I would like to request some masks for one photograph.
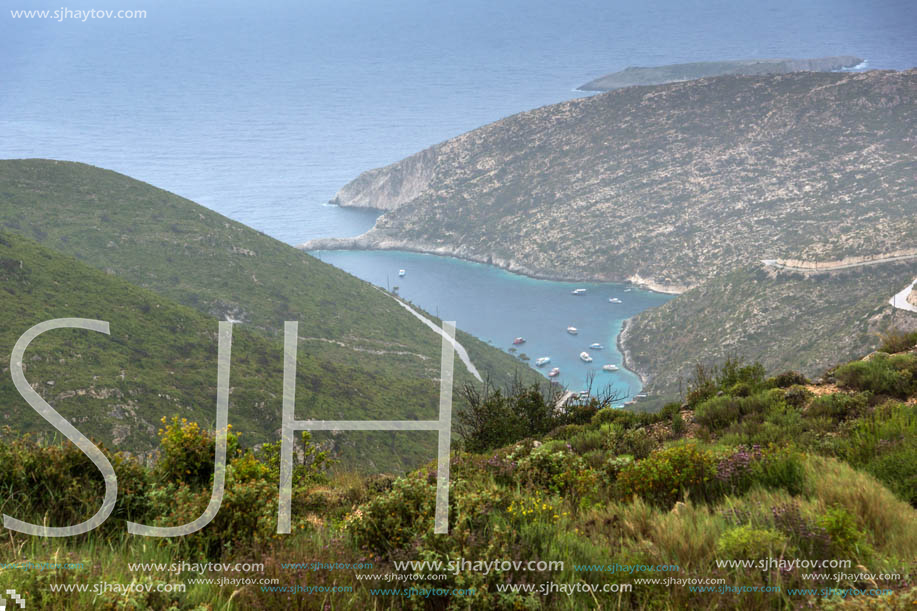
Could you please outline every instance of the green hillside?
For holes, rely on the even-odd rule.
[[[832,366],[868,352],[878,346],[878,333],[887,328],[917,329],[917,314],[893,308],[888,303],[890,297],[914,279],[917,269],[913,262],[892,262],[837,271],[806,274],[784,271],[760,265],[743,267],[713,279],[652,310],[646,311],[629,320],[622,342],[629,354],[628,365],[646,377],[648,390],[656,394],[676,392],[692,374],[697,363],[711,365],[735,356],[762,363],[769,372],[777,373],[791,368],[814,376]]]
[[[76,317],[109,321],[111,336],[77,330],[57,330],[43,334],[29,347],[24,364],[26,377],[44,398],[83,432],[119,450],[142,454],[155,446],[161,418],[178,415],[212,427],[215,419],[217,322],[214,318],[97,270],[9,232],[0,232],[0,310],[5,321],[0,330],[0,352],[8,357],[17,338],[34,324],[55,318]],[[380,419],[434,418],[437,404],[430,400],[432,381],[352,366],[304,352],[298,356],[297,418]],[[234,326],[229,421],[246,446],[279,440],[282,387],[282,345],[238,324]],[[366,470],[396,470],[428,460],[435,452],[435,440],[420,434],[363,433],[345,437],[335,444],[335,453],[349,465]],[[47,437],[57,432],[23,401],[12,384],[6,359],[0,381],[1,423],[21,432],[37,432]]]
[[[229,317],[264,335],[279,338],[285,320],[298,320],[303,344],[300,350],[314,353],[333,363],[349,365],[387,376],[434,379],[439,377],[440,339],[383,292],[370,285],[281,242],[190,201],[121,174],[78,163],[43,160],[0,160],[0,226],[35,240],[48,247],[221,320]],[[533,381],[537,375],[510,356],[460,331],[458,337],[481,373],[502,384],[517,374]],[[472,379],[457,361],[456,376],[461,382]],[[435,398],[438,387],[430,383],[428,397]]]

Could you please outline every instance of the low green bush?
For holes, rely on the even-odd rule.
[[[861,392],[854,395],[839,393],[826,394],[815,398],[805,411],[806,418],[815,418],[826,417],[838,422],[844,420],[857,418],[865,414],[872,396],[870,392]]]
[[[901,398],[905,398],[917,391],[917,356],[910,354],[901,354],[890,356],[883,353],[877,353],[867,360],[851,362],[838,368],[835,372],[835,376],[841,385],[848,388]]]
[[[693,443],[672,446],[655,452],[645,459],[637,461],[621,470],[617,478],[618,493],[625,499],[636,495],[648,502],[663,508],[670,508],[687,493],[693,501],[711,501],[719,495],[719,489],[715,481],[717,461],[712,452],[703,449]]]
[[[786,536],[774,529],[756,529],[749,525],[742,525],[726,531],[718,538],[716,547],[718,556],[724,559],[746,560],[780,556],[783,549],[787,543]]]
[[[827,533],[831,541],[831,552],[838,558],[858,558],[863,555],[868,555],[868,547],[865,543],[865,534],[859,529],[855,518],[843,508],[835,507],[828,510],[816,519],[816,524]]]
[[[721,431],[749,414],[764,414],[772,407],[779,404],[779,396],[783,393],[777,390],[760,392],[754,395],[746,397],[736,397],[728,395],[714,397],[703,402],[695,409],[694,420],[711,432]]]
[[[895,328],[881,336],[881,344],[879,350],[886,353],[891,354],[907,351],[917,346],[917,331],[905,332]]]
[[[848,434],[838,439],[835,444],[835,453],[854,467],[865,470],[877,478],[899,497],[917,507],[917,405],[899,403],[892,401],[879,406],[871,413],[855,421]]]
[[[797,385],[804,385],[808,384],[808,379],[803,374],[793,371],[787,371],[778,375],[771,379],[772,383],[779,388],[788,388]]]

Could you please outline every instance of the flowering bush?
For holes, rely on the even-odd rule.
[[[809,557],[816,558],[828,558],[831,540],[827,531],[802,515],[797,503],[788,503],[775,506],[771,508],[771,517],[776,528],[788,536],[799,551]]]

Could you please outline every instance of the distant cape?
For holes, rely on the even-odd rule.
[[[810,59],[759,59],[685,63],[651,67],[629,67],[622,71],[611,73],[593,80],[579,87],[583,91],[606,91],[635,85],[655,85],[722,75],[738,74],[745,75],[778,74],[802,71],[826,72],[852,68],[864,63],[863,59],[852,56],[838,56]]]

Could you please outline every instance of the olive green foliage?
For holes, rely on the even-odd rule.
[[[722,558],[746,560],[779,556],[786,544],[786,536],[773,529],[756,529],[748,525],[742,525],[724,532],[717,541],[717,552]]]
[[[902,352],[917,347],[917,331],[905,332],[897,328],[892,328],[880,336],[881,343],[879,347],[879,351],[891,354]]]
[[[509,444],[527,437],[539,437],[562,425],[589,422],[598,409],[596,402],[573,406],[566,409],[557,409],[555,405],[556,396],[550,387],[544,388],[534,385],[527,387],[518,384],[509,392],[493,388],[490,384],[478,385],[468,384],[462,389],[467,407],[458,412],[456,428],[468,451],[479,452]]]
[[[536,608],[575,609],[598,604],[605,608],[785,608],[800,601],[784,594],[788,588],[828,585],[800,571],[723,569],[715,561],[726,559],[795,558],[848,559],[867,570],[913,574],[907,559],[917,557],[917,511],[906,502],[914,489],[913,468],[889,469],[892,463],[905,466],[917,435],[915,406],[889,400],[876,406],[872,393],[845,394],[830,400],[802,394],[805,405],[789,399],[795,384],[780,390],[755,374],[744,380],[724,380],[730,391],[718,389],[692,409],[673,404],[655,415],[603,409],[575,422],[565,422],[535,440],[531,436],[483,453],[456,452],[452,455],[448,537],[433,534],[437,470],[435,461],[399,477],[327,476],[328,456],[306,436],[297,453],[293,492],[293,535],[276,535],[279,446],[269,442],[255,451],[243,449],[232,430],[225,499],[215,520],[199,533],[141,548],[142,540],[123,538],[123,517],[129,510],[136,521],[164,526],[182,524],[199,516],[209,500],[214,433],[189,421],[166,419],[160,433],[160,461],[150,469],[131,459],[112,457],[125,482],[116,515],[104,529],[70,545],[66,553],[85,558],[94,541],[104,539],[114,559],[92,561],[117,575],[115,557],[194,560],[264,560],[265,574],[286,583],[352,586],[323,600],[336,608],[371,608],[378,600],[368,588],[391,586],[380,580],[356,580],[352,571],[293,571],[282,569],[282,562],[374,562],[372,574],[392,573],[395,561],[506,560],[563,560],[563,570],[449,571],[444,580],[420,576],[410,585],[419,588],[475,588],[474,608],[503,609]],[[68,446],[44,446],[12,435],[1,446],[0,474],[7,489],[35,488],[38,481],[23,479],[29,469],[53,484],[49,490],[67,490],[61,468],[90,484],[67,505],[63,494],[47,498],[19,493],[11,503],[19,516],[41,520],[43,509],[61,503],[54,518],[66,523],[94,510],[102,490],[92,466],[75,451],[72,459],[60,458]],[[567,595],[499,592],[497,584],[583,580],[587,583],[632,582],[635,575],[575,571],[575,564],[680,564],[679,578],[723,577],[733,585],[780,586],[782,594],[695,593],[686,588],[640,588],[622,595],[597,592],[595,600]],[[136,605],[223,608],[230,598],[245,608],[275,608],[284,604],[284,596],[249,587],[224,589],[198,585],[186,594],[137,599]],[[417,594],[400,598],[392,608],[467,608],[467,598]],[[704,405],[721,405],[756,405],[738,418],[697,423]],[[41,576],[0,574],[1,585],[46,589]],[[501,393],[502,401],[538,405],[524,387],[518,395]],[[75,608],[91,608],[100,601],[76,598]],[[171,581],[168,574],[150,574],[149,580]],[[842,580],[831,587],[854,587],[856,583]],[[679,418],[683,435],[675,434]]]
[[[865,360],[852,362],[838,368],[835,373],[839,383],[850,389],[869,391],[875,394],[886,395],[899,398],[904,398],[917,391],[917,354],[896,354],[891,356],[880,352]]]
[[[299,418],[360,419],[430,419],[436,415],[441,338],[406,311],[388,294],[295,248],[183,198],[122,175],[83,164],[36,159],[0,161],[0,314],[0,354],[9,354],[15,340],[32,325],[51,318],[76,316],[109,321],[112,335],[62,331],[49,332],[35,341],[27,356],[30,382],[37,382],[51,404],[66,416],[93,414],[79,429],[118,449],[147,454],[156,446],[155,431],[161,417],[177,414],[200,423],[213,423],[216,372],[216,320],[241,320],[234,328],[230,420],[251,444],[274,440],[279,425],[283,321],[298,321],[300,339],[297,408]],[[335,453],[352,468],[393,470],[416,467],[436,453],[432,436],[369,433],[336,439]],[[543,378],[514,358],[459,330],[457,335],[477,367],[502,387],[517,377],[528,383]],[[19,399],[7,375],[0,379],[0,403],[13,408],[11,419],[22,432],[49,431],[45,423]],[[474,379],[457,359],[454,376],[462,384]]]

